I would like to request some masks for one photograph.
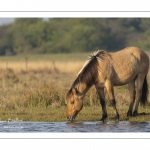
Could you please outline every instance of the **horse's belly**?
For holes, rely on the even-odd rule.
[[[113,80],[113,84],[116,86],[119,86],[127,84],[130,82],[136,77],[138,70],[136,66],[132,67],[130,67],[122,70],[122,71],[117,73],[116,71],[115,75],[112,80]]]

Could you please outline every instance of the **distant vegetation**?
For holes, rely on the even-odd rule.
[[[82,52],[86,52],[93,51],[99,49],[105,49],[109,51],[119,50],[127,46],[137,46],[145,50],[149,50],[150,44],[150,18],[59,18],[49,19],[47,22],[40,18],[16,18],[13,24],[0,26],[0,55],[5,55],[25,53],[31,53],[35,54],[42,53],[61,53]]]

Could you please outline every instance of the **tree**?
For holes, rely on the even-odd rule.
[[[149,39],[150,33],[149,35],[150,18],[53,18],[45,21],[41,18],[17,18],[13,24],[9,25],[0,26],[0,36],[1,40],[0,43],[0,55],[4,55],[6,50],[6,49],[10,49],[17,54],[22,53],[58,53],[79,52],[83,52],[92,51],[100,49],[104,49],[108,51],[113,51],[121,49],[127,46],[138,46],[148,49],[149,45]]]

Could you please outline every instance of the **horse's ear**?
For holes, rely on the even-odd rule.
[[[70,90],[66,93],[65,98],[65,103],[67,104],[69,98],[70,92]]]

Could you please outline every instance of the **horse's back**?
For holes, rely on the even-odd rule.
[[[126,68],[127,66],[125,65],[130,65],[127,67],[137,66],[138,64],[139,69],[142,68],[140,69],[144,68],[142,69],[146,68],[145,69],[149,68],[149,58],[147,54],[142,50],[137,47],[128,47],[124,49],[116,52],[114,53],[110,53],[112,60],[112,61],[116,62],[116,63],[121,65],[121,66]]]
[[[136,75],[140,72],[144,74],[145,75],[147,74],[149,67],[149,58],[147,54],[143,51],[140,49],[136,47],[128,47],[124,49],[113,53],[110,53],[110,60],[113,68],[112,71],[113,76],[114,84],[119,85],[126,84],[130,81],[135,78]]]
[[[130,47],[126,50],[129,50],[129,52],[131,48],[131,51],[134,56],[138,61],[139,65],[139,72],[143,72],[147,73],[149,68],[149,56],[142,50],[136,47]]]
[[[148,56],[144,51],[137,47],[129,47],[125,48],[116,52],[110,54],[115,56],[117,57],[121,56],[119,57],[125,57],[123,56],[127,57],[131,57],[131,55],[133,55],[140,60],[143,56],[144,58],[149,60],[149,57]]]
[[[146,59],[146,61],[149,61],[149,57],[148,56],[144,51],[137,47],[128,47],[124,49],[119,51],[121,53],[126,55],[130,54],[128,55],[134,55],[138,60],[139,58],[139,62],[141,59]]]

